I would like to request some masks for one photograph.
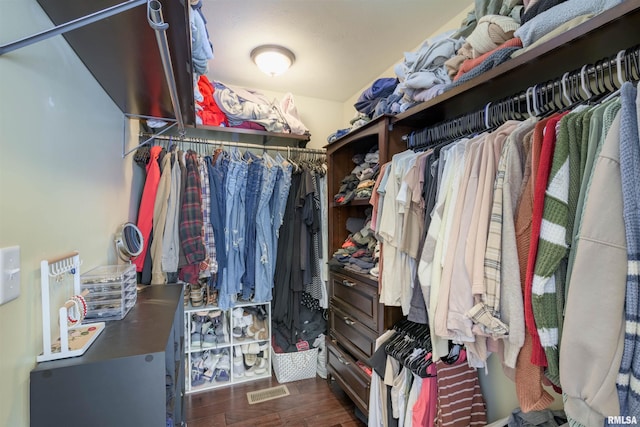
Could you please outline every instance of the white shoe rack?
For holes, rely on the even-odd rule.
[[[271,303],[237,303],[234,307],[225,311],[214,305],[209,305],[194,307],[189,304],[185,306],[185,367],[186,371],[185,380],[186,384],[185,389],[186,393],[193,393],[250,381],[271,377],[272,371],[270,356],[271,334]],[[265,331],[259,335],[255,333],[251,336],[251,331],[247,331],[249,318],[253,322],[253,317],[249,311],[254,307],[263,307],[266,315],[264,322]],[[209,339],[205,341],[202,326],[208,321],[214,322],[214,318],[219,319],[223,329],[217,336],[216,340]],[[264,355],[262,369],[257,370],[248,368],[244,362],[246,352],[260,352]],[[243,360],[242,365],[244,369],[239,368],[238,360],[234,361],[234,357],[241,356]],[[226,370],[228,381],[220,371],[219,366]],[[203,322],[198,321],[198,317],[207,319]],[[204,368],[200,364],[199,360],[203,360]],[[225,364],[224,354],[228,355]],[[241,312],[243,317],[237,317]],[[253,358],[248,356],[249,362]],[[212,361],[215,366],[211,367]]]

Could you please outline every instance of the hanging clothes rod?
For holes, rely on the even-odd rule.
[[[324,149],[301,148],[297,147],[281,146],[272,146],[255,144],[229,141],[215,140],[211,140],[200,138],[183,138],[173,137],[165,135],[157,136],[146,134],[140,134],[140,138],[149,138],[144,142],[162,141],[180,143],[204,144],[218,146],[236,147],[248,149],[269,150],[288,152],[293,152],[319,154],[326,154],[326,150]],[[138,148],[144,144],[142,144],[135,148]]]
[[[130,0],[73,20],[56,26],[52,28],[15,41],[4,45],[0,46],[0,56],[6,53],[13,51],[67,32],[76,29],[81,28],[87,25],[104,19],[136,7],[145,3],[149,0]]]
[[[185,129],[184,122],[178,97],[177,87],[170,54],[166,32],[169,26],[163,19],[161,3],[157,0],[149,0],[147,4],[147,17],[150,27],[154,29],[164,71],[169,90],[175,117],[178,127],[178,131],[181,135],[185,135]]]
[[[597,61],[593,64],[586,64],[579,69],[566,73],[561,77],[537,84],[521,92],[494,102],[489,102],[483,108],[402,136],[409,148],[420,148],[495,129],[509,120],[521,120],[527,117],[546,115],[569,108],[580,103],[603,97],[617,92],[624,81],[640,81],[640,46],[636,46],[620,51],[614,56]]]

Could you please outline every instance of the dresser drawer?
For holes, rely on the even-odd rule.
[[[341,309],[338,304],[331,304],[330,315],[330,334],[334,335],[343,346],[356,355],[364,360],[369,359],[373,354],[375,347],[375,342],[377,338],[377,334],[375,333]]]
[[[354,359],[345,352],[343,352],[337,344],[331,340],[327,340],[328,358],[328,368],[331,375],[334,376],[338,384],[349,396],[364,413],[368,413],[368,409],[370,386],[370,379],[367,374],[360,369],[356,364]]]
[[[338,273],[331,273],[330,297],[345,306],[351,317],[356,319],[373,330],[377,330],[378,313],[380,304],[379,303],[377,284],[372,284]]]

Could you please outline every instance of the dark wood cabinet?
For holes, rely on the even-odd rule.
[[[378,281],[374,276],[361,274],[331,265],[329,275],[329,334],[327,339],[329,380],[334,379],[337,383],[350,397],[362,412],[368,413],[370,377],[357,363],[368,365],[368,361],[374,352],[376,338],[401,318],[401,311],[399,307],[387,307],[379,303]],[[391,116],[381,116],[364,126],[353,131],[326,147],[328,160],[329,234],[329,249],[330,255],[339,249],[350,234],[346,227],[347,218],[365,218],[366,210],[372,208],[368,200],[355,200],[343,205],[334,202],[333,198],[339,191],[342,179],[352,171],[355,165],[351,159],[357,154],[364,154],[376,147],[379,151],[379,163],[383,164],[390,160],[393,154],[405,150],[407,145],[401,140],[401,127],[391,128]]]
[[[123,320],[107,322],[105,329],[83,356],[40,363],[30,374],[30,389],[31,427],[46,426],[84,427],[88,426],[155,427],[168,425],[183,426],[184,414],[185,365],[184,360],[184,319],[183,290],[181,285],[146,286],[139,292],[136,304]],[[168,423],[169,416],[173,424]]]

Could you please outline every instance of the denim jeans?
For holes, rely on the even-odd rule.
[[[224,275],[224,270],[227,264],[227,258],[225,228],[226,200],[226,178],[229,162],[228,154],[223,152],[218,157],[214,165],[212,157],[206,155],[205,160],[208,167],[211,192],[211,207],[210,218],[214,231],[216,250],[216,255],[218,263],[218,271],[215,282],[214,289],[220,289]]]
[[[245,270],[244,248],[245,244],[245,195],[247,179],[247,163],[243,161],[237,148],[232,148],[230,155],[229,169],[227,174],[226,197],[226,213],[225,244],[228,256],[227,265],[219,294],[218,304],[221,309],[227,309],[232,307],[237,295],[241,290],[241,279]]]
[[[263,175],[263,160],[249,151],[246,151],[243,158],[248,164],[246,191],[246,210],[245,249],[246,268],[242,279],[242,299],[249,300],[255,289],[255,276],[256,240],[256,218],[261,190]]]
[[[276,253],[279,234],[279,230],[282,224],[288,195],[291,184],[292,165],[287,162],[285,166],[285,159],[278,153],[275,160],[279,164],[277,176],[273,194],[270,203],[270,207],[272,230],[272,253]],[[275,272],[275,262],[272,262],[271,281],[272,283]]]
[[[275,253],[273,245],[271,215],[269,204],[273,194],[277,175],[280,168],[276,163],[266,152],[263,156],[263,178],[258,205],[256,221],[256,235],[255,248],[256,252],[255,263],[255,289],[254,302],[266,302],[271,301],[272,297],[273,277],[273,267],[275,264]]]

